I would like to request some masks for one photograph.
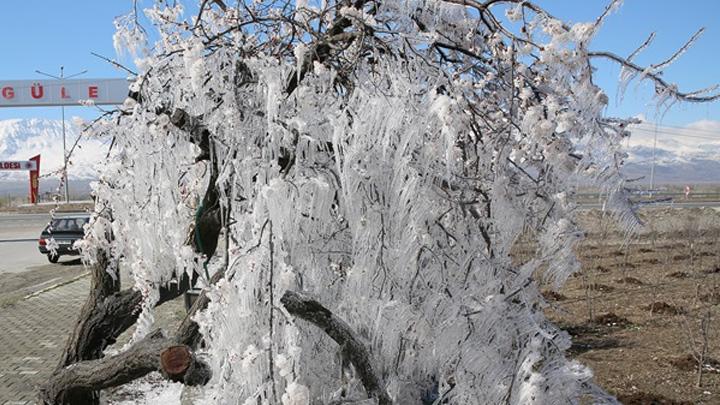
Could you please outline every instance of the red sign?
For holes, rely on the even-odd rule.
[[[30,202],[36,205],[38,196],[39,182],[40,160],[40,154],[27,161],[0,161],[0,170],[29,170],[30,178]]]
[[[35,205],[37,202],[39,187],[39,182],[40,160],[40,155],[36,155],[30,159],[30,162],[34,163],[35,168],[30,171],[30,202]]]

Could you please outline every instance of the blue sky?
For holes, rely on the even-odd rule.
[[[714,84],[720,84],[720,0],[687,0],[679,3],[666,0],[626,0],[619,10],[608,18],[602,29],[591,45],[591,49],[611,51],[625,57],[641,45],[652,31],[657,33],[653,45],[634,60],[643,67],[661,61],[671,55],[681,46],[701,27],[705,27],[706,31],[699,41],[673,65],[667,68],[663,77],[666,81],[677,84],[685,91],[701,89]],[[634,82],[629,86],[622,104],[615,104],[620,68],[611,62],[596,60],[593,65],[597,67],[596,83],[607,92],[611,101],[606,114],[616,116],[632,116],[643,113],[650,121],[660,120],[664,125],[682,125],[701,120],[720,120],[720,102],[700,104],[686,103],[676,104],[663,116],[658,116],[657,109],[653,104],[654,87],[648,82],[638,83]],[[601,0],[536,0],[555,16],[573,22],[591,21],[600,15],[609,1]]]
[[[115,52],[112,43],[113,19],[129,10],[132,5],[130,0],[25,0],[21,1],[4,1],[0,13],[0,79],[41,79],[35,69],[58,75],[60,65],[64,65],[66,74],[71,74],[87,69],[86,77],[126,77],[125,73],[91,55],[91,51],[114,58]],[[635,60],[642,64],[656,62],[668,56],[700,27],[706,27],[706,33],[690,51],[666,71],[665,79],[680,84],[682,89],[696,89],[720,82],[720,0],[687,0],[681,3],[652,0],[627,0],[618,12],[609,17],[604,27],[591,46],[594,50],[609,50],[625,56],[642,43],[650,32],[658,32],[654,45]],[[596,82],[610,95],[611,104],[606,114],[616,116],[631,116],[642,114],[651,120],[662,118],[662,123],[668,125],[684,125],[700,120],[720,120],[720,102],[709,104],[677,104],[660,118],[652,102],[653,89],[651,84],[631,84],[621,105],[614,103],[620,68],[610,63],[598,61]],[[602,12],[607,0],[535,0],[554,15],[573,22],[591,21]],[[59,108],[0,108],[0,119],[15,118],[60,118]],[[75,115],[90,119],[97,115],[96,110],[80,107],[66,108],[67,117]],[[141,5],[150,6],[152,0],[140,0]]]
[[[127,77],[124,73],[98,58],[91,55],[90,51],[111,57],[115,56],[112,38],[114,31],[113,21],[116,16],[126,13],[132,3],[127,0],[25,0],[21,1],[3,1],[0,13],[0,79],[8,80],[19,79],[40,79],[44,77],[34,72],[38,70],[59,76],[59,67],[64,64],[66,76],[88,69],[88,73],[80,77],[90,78],[109,77]],[[60,108],[35,107],[33,108],[0,108],[0,119],[15,118],[60,118]],[[98,115],[95,108],[77,107],[68,107],[66,111],[66,117],[79,116],[89,119]]]

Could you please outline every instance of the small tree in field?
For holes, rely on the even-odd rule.
[[[96,212],[85,241],[86,259],[93,264],[94,287],[58,368],[40,394],[44,403],[93,403],[100,389],[123,384],[157,369],[173,380],[203,386],[207,403],[279,404],[338,403],[466,404],[615,402],[593,383],[589,369],[564,357],[570,337],[545,319],[537,284],[548,281],[558,288],[579,267],[573,248],[583,235],[574,222],[573,191],[578,184],[605,189],[617,218],[629,228],[638,223],[624,195],[620,146],[628,121],[601,116],[608,98],[593,82],[593,58],[608,58],[622,64],[624,80],[639,78],[654,81],[659,102],[713,100],[719,96],[682,92],[659,77],[661,70],[676,58],[645,68],[635,64],[632,56],[590,51],[587,44],[619,1],[614,1],[595,22],[568,25],[529,1],[421,0],[236,1],[203,0],[191,17],[180,1],[158,1],[144,13],[154,26],[151,45],[135,11],[117,20],[116,44],[134,55],[139,71],[127,102],[108,120],[96,123],[95,130],[113,138],[113,151],[95,188]],[[167,336],[153,329],[153,309],[194,284],[205,290],[176,332]],[[524,229],[535,237],[538,248],[531,261],[513,267],[509,249]],[[103,350],[134,323],[138,324],[131,343],[116,356],[103,356]],[[121,292],[115,280],[120,266],[129,268],[136,284]]]

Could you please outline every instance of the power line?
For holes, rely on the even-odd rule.
[[[682,127],[678,126],[666,125],[659,125],[659,128],[670,128],[680,130],[695,132],[702,132],[712,134],[720,134],[720,130],[711,130],[695,128]],[[654,124],[652,124],[648,122],[643,122],[639,124],[633,124],[636,125],[641,125],[650,126],[654,128]]]
[[[697,129],[693,128],[681,127],[672,126],[658,125],[658,129],[668,131],[689,132],[702,134],[715,135],[720,135],[720,130]],[[636,128],[640,127],[649,128],[655,128],[655,125],[650,123],[642,123],[640,124],[634,124],[629,128]]]
[[[684,134],[676,132],[665,131],[659,130],[655,131],[654,129],[636,128],[631,128],[631,132],[634,130],[646,133],[653,134],[656,132],[662,134],[666,135],[670,135],[680,137],[693,138],[716,141],[720,141],[720,132],[717,133],[718,137],[713,137],[698,135],[694,135]]]
[[[670,127],[663,125],[658,127],[658,131],[670,132],[675,133],[691,133],[698,134],[698,136],[716,135],[720,137],[720,131],[715,131],[700,129],[684,128],[674,127]],[[629,127],[629,129],[655,130],[655,125],[647,124],[637,124]]]
[[[720,136],[716,137],[709,137],[697,135],[692,135],[682,134],[671,132],[657,131],[657,133],[665,135],[669,135],[677,137],[701,139],[715,141],[720,141]],[[652,134],[656,132],[652,130],[640,129],[638,131],[640,132]]]

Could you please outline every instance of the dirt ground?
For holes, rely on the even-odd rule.
[[[597,384],[615,395],[625,404],[720,404],[720,214],[713,209],[680,209],[659,208],[640,212],[646,225],[630,237],[614,226],[612,218],[604,217],[597,211],[588,211],[581,216],[582,227],[591,230],[578,248],[583,270],[569,279],[565,286],[557,292],[545,287],[544,294],[548,303],[546,310],[547,316],[573,336],[573,344],[569,355],[593,369]],[[703,374],[699,381],[698,369],[702,361]]]

